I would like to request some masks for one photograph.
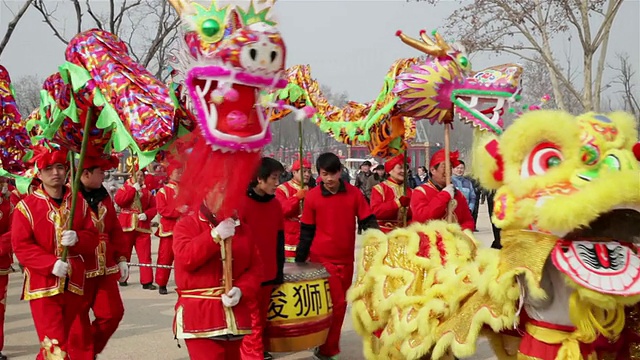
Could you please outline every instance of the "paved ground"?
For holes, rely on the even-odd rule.
[[[121,288],[126,310],[125,317],[118,330],[101,356],[99,360],[189,360],[185,346],[178,348],[177,343],[173,338],[172,330],[173,308],[177,295],[173,292],[166,296],[161,296],[155,291],[142,290],[140,286],[136,284],[138,280],[138,272],[133,269],[129,287]],[[22,284],[21,274],[15,273],[10,276],[5,327],[5,345],[3,353],[13,360],[33,360],[39,348],[29,309],[28,304],[19,300]],[[360,339],[353,329],[348,314],[342,332],[342,360],[362,360]],[[485,246],[489,246],[492,240],[491,229],[485,204],[483,205],[479,216],[477,237]],[[470,359],[479,360],[495,359],[486,342],[482,339],[478,347],[477,355]],[[311,353],[307,351],[293,354],[281,354],[277,357],[282,360],[312,359]],[[154,243],[154,252],[158,244]],[[169,287],[174,288],[173,282]]]

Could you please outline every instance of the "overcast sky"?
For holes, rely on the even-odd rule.
[[[375,98],[381,87],[384,76],[394,59],[421,55],[417,51],[403,44],[395,35],[397,29],[416,37],[420,29],[432,30],[442,25],[448,15],[461,5],[454,1],[445,1],[436,6],[425,3],[408,3],[403,0],[369,1],[337,1],[279,0],[275,8],[280,27],[287,45],[287,62],[289,66],[296,64],[311,64],[314,78],[338,92],[345,91],[353,101],[369,101]],[[41,15],[34,9],[30,9],[20,22],[0,61],[9,71],[14,81],[27,74],[36,74],[43,78],[54,72],[64,59],[64,45],[52,35],[50,30],[41,20]],[[640,0],[627,0],[621,9],[613,28],[609,48],[612,61],[616,52],[627,51],[640,73]],[[518,60],[512,56],[495,56],[477,55],[472,58],[475,71],[487,66]],[[12,15],[7,8],[16,9],[23,2],[10,0],[0,8],[0,33],[3,34]],[[559,39],[555,43],[555,50],[561,52],[569,46],[567,40]],[[73,23],[75,15],[70,12],[69,22]],[[66,20],[62,14],[58,14],[60,20]]]

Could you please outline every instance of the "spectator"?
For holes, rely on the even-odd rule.
[[[417,168],[417,175],[414,179],[416,186],[419,186],[424,184],[428,181],[428,177],[427,170],[425,166],[421,166]]]
[[[461,160],[459,160],[459,165],[453,169],[453,173],[452,182],[456,188],[458,190],[463,194],[466,201],[473,216],[474,211],[477,214],[477,192],[471,179],[465,176],[464,177],[465,169],[465,163]],[[478,216],[474,217],[474,225]]]
[[[373,174],[371,170],[372,165],[370,161],[365,161],[360,165],[360,169],[356,176],[355,182],[354,186],[361,190],[368,202],[370,199],[371,193],[371,189],[372,189],[369,185],[368,178],[372,176]]]

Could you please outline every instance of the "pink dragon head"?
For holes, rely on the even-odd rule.
[[[184,38],[185,51],[177,55],[181,64],[184,87],[189,96],[189,106],[193,111],[202,134],[212,148],[227,151],[259,151],[270,141],[269,120],[265,112],[262,97],[269,91],[286,87],[287,81],[284,74],[286,49],[282,38],[273,21],[268,18],[269,6],[257,10],[252,1],[245,10],[238,5],[219,6],[213,1],[209,8],[187,0],[170,0],[175,9],[180,13],[186,31]]]

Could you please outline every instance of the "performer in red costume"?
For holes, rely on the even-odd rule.
[[[69,214],[72,198],[71,189],[65,185],[67,174],[67,152],[38,147],[31,161],[35,163],[42,186],[17,204],[13,212],[11,237],[13,249],[18,260],[24,267],[24,287],[22,299],[29,301],[36,331],[41,345],[41,349],[36,359],[41,360],[56,358],[68,360],[68,337],[71,326],[83,304],[83,294],[85,279],[85,266],[81,256],[88,256],[93,254],[98,244],[98,233],[92,221],[91,211],[79,192],[73,223],[73,230],[69,230]],[[66,263],[59,259],[65,245],[68,249],[68,255]]]
[[[377,220],[381,231],[387,233],[396,228],[402,226],[404,213],[408,222],[411,218],[411,213],[409,208],[411,196],[411,189],[407,187],[406,194],[404,196],[404,183],[405,179],[404,166],[404,155],[401,154],[391,159],[385,163],[385,172],[390,175],[388,179],[374,186],[371,193],[370,203],[371,209]],[[410,163],[412,159],[408,158],[406,162]]]
[[[251,200],[247,204],[245,212],[245,225],[249,227],[253,235],[253,239],[258,249],[263,265],[263,270],[261,274],[261,287],[255,300],[251,302],[251,333],[245,336],[242,343],[241,352],[243,360],[254,360],[273,359],[272,355],[264,351],[265,346],[264,329],[266,324],[271,295],[274,285],[282,283],[283,275],[285,238],[284,233],[284,221],[280,203],[275,198],[275,192],[278,187],[280,175],[284,172],[284,167],[277,160],[270,158],[262,158],[260,166],[255,176],[255,180],[249,185],[248,196]]]
[[[140,263],[147,264],[152,264],[151,253],[151,230],[150,223],[152,219],[156,214],[156,208],[155,199],[144,185],[144,174],[138,170],[137,164],[134,169],[136,176],[127,180],[123,186],[118,190],[113,198],[121,210],[118,216],[126,240],[128,244],[126,258],[130,260],[133,248],[135,246],[137,256]],[[149,267],[140,267],[140,279],[143,289],[154,290],[158,288],[153,284],[153,270]],[[127,286],[127,280],[119,282],[121,286]]]
[[[8,358],[2,352],[4,345],[4,326],[9,276],[13,271],[11,266],[13,262],[13,254],[11,244],[11,218],[14,205],[10,202],[13,195],[9,189],[8,178],[0,177],[0,186],[2,189],[2,194],[0,197],[0,294],[1,298],[0,303],[0,360],[5,360]]]
[[[301,219],[300,241],[296,253],[295,263],[304,263],[308,259],[312,262],[322,264],[330,274],[329,283],[333,308],[333,318],[326,342],[316,351],[315,356],[321,360],[330,360],[340,353],[340,334],[346,311],[346,294],[352,283],[355,248],[356,218],[360,229],[379,228],[365,197],[359,189],[341,180],[341,161],[334,153],[324,153],[319,156],[316,163],[317,169],[322,181],[320,185],[310,190],[307,194]]]
[[[250,304],[255,298],[259,290],[263,272],[263,265],[252,235],[244,217],[240,216],[238,226],[232,218],[220,220],[210,211],[208,205],[203,205],[196,213],[184,216],[178,221],[174,229],[173,249],[175,256],[174,266],[178,297],[174,327],[176,339],[184,339],[191,360],[204,360],[217,359],[240,360],[241,338],[251,332],[251,317]],[[222,252],[225,240],[231,238],[233,263],[233,288],[226,294],[224,289]],[[208,201],[214,205],[216,201]]]
[[[455,190],[455,188],[452,184],[446,185],[445,166],[445,159],[444,148],[433,154],[429,164],[430,176],[428,182],[414,189],[411,197],[410,206],[412,213],[412,221],[417,222],[424,223],[431,220],[445,220],[447,213],[447,207],[452,198],[454,205],[454,221],[458,223],[463,229],[467,229],[473,231],[475,224],[471,212],[464,196],[461,192]],[[459,165],[458,156],[458,151],[450,152],[451,169]]]
[[[175,203],[178,192],[179,182],[183,172],[182,165],[177,162],[173,161],[168,164],[167,170],[169,175],[169,182],[160,189],[156,195],[156,207],[158,212],[161,216],[158,229],[157,234],[160,239],[159,243],[157,265],[173,265],[174,257],[172,246],[173,242],[173,229],[175,224],[181,215],[187,211],[187,206],[182,206],[177,209]],[[171,269],[160,268],[156,268],[156,282],[159,287],[159,293],[165,296],[168,292],[166,287],[171,273]]]
[[[105,175],[104,171],[117,167],[119,161],[115,156],[108,159],[96,157],[85,157],[81,179],[81,192],[91,210],[93,222],[99,233],[99,245],[95,249],[93,254],[84,257],[86,270],[84,305],[72,326],[69,339],[69,353],[72,359],[94,360],[103,350],[110,338],[116,330],[124,314],[124,307],[116,280],[125,281],[128,276],[127,255],[128,247],[112,201],[107,191],[102,185]],[[89,315],[89,310],[93,310],[95,319],[92,324]]]
[[[308,186],[300,184],[307,184],[311,176],[311,165],[305,158],[301,164],[298,159],[292,164],[293,179],[279,186],[276,191],[276,197],[281,205],[284,218],[285,240],[285,261],[290,262],[294,262],[297,245],[299,241],[300,229],[301,204],[308,190]]]

